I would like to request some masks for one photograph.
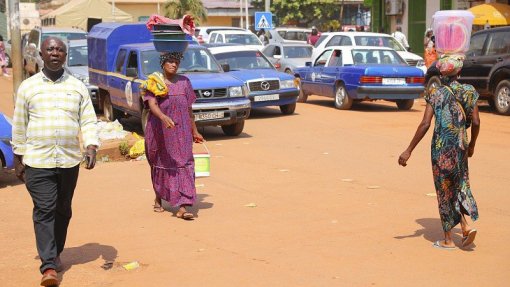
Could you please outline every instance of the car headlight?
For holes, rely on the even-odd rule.
[[[425,64],[424,60],[419,60],[416,65],[418,67],[425,66]]]
[[[237,86],[235,87],[230,87],[229,90],[230,97],[243,97],[244,95],[242,86]]]
[[[297,88],[297,85],[295,80],[293,79],[289,80],[284,80],[280,81],[280,88],[283,89],[293,88]]]

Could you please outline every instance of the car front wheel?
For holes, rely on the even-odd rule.
[[[291,103],[293,104],[290,104],[279,106],[282,113],[282,114],[289,115],[294,113],[296,108],[296,103]]]
[[[425,94],[426,95],[428,95],[432,90],[433,89],[439,87],[441,84],[439,77],[440,76],[432,76],[427,83]]]
[[[106,95],[104,99],[103,106],[103,113],[105,117],[107,120],[112,122],[121,117],[120,112],[114,108],[111,102],[110,95]]]
[[[351,108],[353,101],[348,95],[348,94],[343,84],[338,84],[336,88],[335,97],[335,108],[342,110],[347,110]]]
[[[238,136],[243,131],[244,125],[245,120],[242,120],[238,122],[230,125],[225,125],[221,126],[222,129],[225,135],[230,136]]]
[[[497,86],[494,96],[494,107],[499,114],[506,115],[510,115],[510,81],[506,80],[502,80]]]

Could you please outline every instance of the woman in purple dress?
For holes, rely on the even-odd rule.
[[[194,166],[194,160],[192,150],[193,142],[201,144],[204,140],[202,136],[197,130],[192,111],[192,104],[196,98],[190,80],[184,76],[176,74],[182,57],[182,53],[167,53],[160,56],[161,66],[163,71],[162,75],[152,77],[154,86],[158,86],[163,93],[155,93],[153,89],[147,89],[144,98],[145,107],[150,109],[145,132],[145,144],[147,158],[151,169],[151,177],[156,196],[154,206],[154,212],[164,212],[161,202],[162,199],[179,208],[175,216],[184,219],[191,219],[195,216],[185,209],[194,204],[196,197]]]

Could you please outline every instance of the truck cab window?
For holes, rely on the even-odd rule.
[[[127,68],[137,68],[137,53],[134,51],[132,51],[129,56],[129,60],[127,66]]]
[[[116,61],[115,70],[115,72],[120,73],[122,72],[122,68],[124,64],[127,52],[125,49],[121,49],[118,53]]]

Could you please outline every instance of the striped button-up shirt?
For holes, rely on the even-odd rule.
[[[61,78],[54,82],[40,72],[22,82],[18,89],[13,120],[12,135],[12,144],[14,154],[23,155],[23,163],[31,167],[40,168],[69,168],[78,165],[82,159],[79,141],[79,133],[81,132],[85,149],[89,145],[99,146],[96,115],[87,89],[83,82],[65,72]]]

